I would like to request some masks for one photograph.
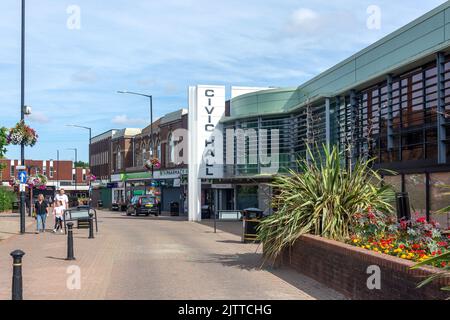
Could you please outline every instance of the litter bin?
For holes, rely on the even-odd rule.
[[[201,208],[201,218],[204,219],[211,219],[211,209],[209,205],[203,205]]]
[[[18,201],[14,201],[13,203],[12,201],[12,213],[19,213],[19,203]]]
[[[257,208],[247,208],[249,209],[244,209],[242,213],[243,217],[243,229],[242,242],[246,243],[247,242],[257,242],[257,229],[263,217],[263,211]]]
[[[177,202],[171,202],[170,205],[170,212],[171,216],[179,216],[179,203]]]
[[[396,203],[397,215],[399,222],[400,220],[404,220],[408,221],[411,220],[410,204],[409,199],[409,195],[406,191],[402,193],[396,193]]]
[[[103,201],[102,200],[98,200],[98,208],[103,208]]]

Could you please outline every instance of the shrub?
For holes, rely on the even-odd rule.
[[[12,201],[13,203],[16,199],[16,196],[14,192],[5,187],[0,187],[0,212],[3,212],[12,209]]]
[[[289,175],[276,177],[272,187],[279,192],[272,199],[275,214],[263,220],[258,230],[258,238],[263,244],[266,258],[275,259],[283,249],[292,245],[301,235],[309,233],[341,241],[349,238],[351,223],[355,214],[366,210],[371,207],[384,212],[393,212],[390,203],[394,197],[394,193],[390,186],[383,186],[381,177],[378,172],[370,168],[374,160],[358,160],[352,168],[343,166],[341,162],[344,154],[335,147],[330,151],[324,146],[322,152],[313,152],[308,148],[309,160],[303,159],[298,161],[300,172],[289,170]]]

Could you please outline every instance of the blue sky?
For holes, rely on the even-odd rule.
[[[140,97],[116,94],[117,90],[139,91],[154,95],[154,109],[155,117],[187,106],[187,86],[198,84],[213,84],[251,86],[297,86],[363,48],[444,2],[440,0],[367,1],[363,0],[317,0],[293,1],[289,0],[241,1],[168,0],[162,1],[136,0],[41,0],[27,2],[26,104],[33,106],[33,115],[27,120],[39,132],[40,140],[36,147],[26,149],[26,158],[45,159],[55,158],[57,149],[61,150],[61,158],[73,160],[73,153],[66,148],[79,148],[79,158],[87,160],[87,131],[68,127],[64,124],[78,124],[92,127],[94,136],[112,128],[145,127],[148,117],[148,101]],[[20,116],[20,0],[2,0],[0,6],[0,126],[12,127]],[[367,28],[367,7],[377,5],[381,10],[381,26],[380,30]],[[80,29],[69,29],[66,24],[71,15],[66,11],[70,5],[77,5],[81,11]],[[19,157],[19,148],[10,146],[7,155],[10,159]]]

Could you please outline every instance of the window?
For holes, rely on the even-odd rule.
[[[425,174],[412,174],[408,175],[405,175],[405,191],[409,193],[409,197],[411,209],[412,209],[411,213],[414,214],[416,213],[422,216],[426,216],[426,178]]]
[[[450,173],[432,173],[430,176],[430,182],[431,214],[431,218],[439,223],[443,229],[450,227],[450,213],[444,214],[436,214],[436,210],[437,211],[449,205],[450,196],[448,195],[449,189],[443,186],[450,185]]]
[[[50,166],[50,178],[53,178],[54,176],[54,167],[52,166]]]
[[[14,165],[11,165],[10,168],[10,176],[13,177],[15,176],[15,170]]]
[[[86,175],[87,174],[83,173],[82,180],[85,181],[86,181]]]

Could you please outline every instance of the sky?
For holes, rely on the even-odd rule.
[[[78,148],[78,159],[88,161],[88,131],[65,126],[71,124],[92,127],[94,136],[108,130],[128,127],[141,128],[149,124],[148,100],[137,96],[117,94],[118,89],[153,94],[154,118],[188,106],[187,88],[191,85],[202,84],[236,86],[293,87],[301,84],[383,37],[445,2],[440,0],[378,0],[306,0],[302,1],[284,0],[214,0],[154,0],[40,0],[27,2],[26,15],[26,105],[32,106],[32,115],[25,120],[39,133],[39,142],[35,147],[26,149],[26,159],[55,159],[59,149],[61,159],[74,160],[74,154],[67,148]],[[20,42],[21,8],[19,0],[1,0],[0,5],[0,126],[11,127],[20,119]],[[380,9],[380,25],[366,23],[373,15],[373,5]],[[19,147],[9,146],[6,157],[20,158]]]

